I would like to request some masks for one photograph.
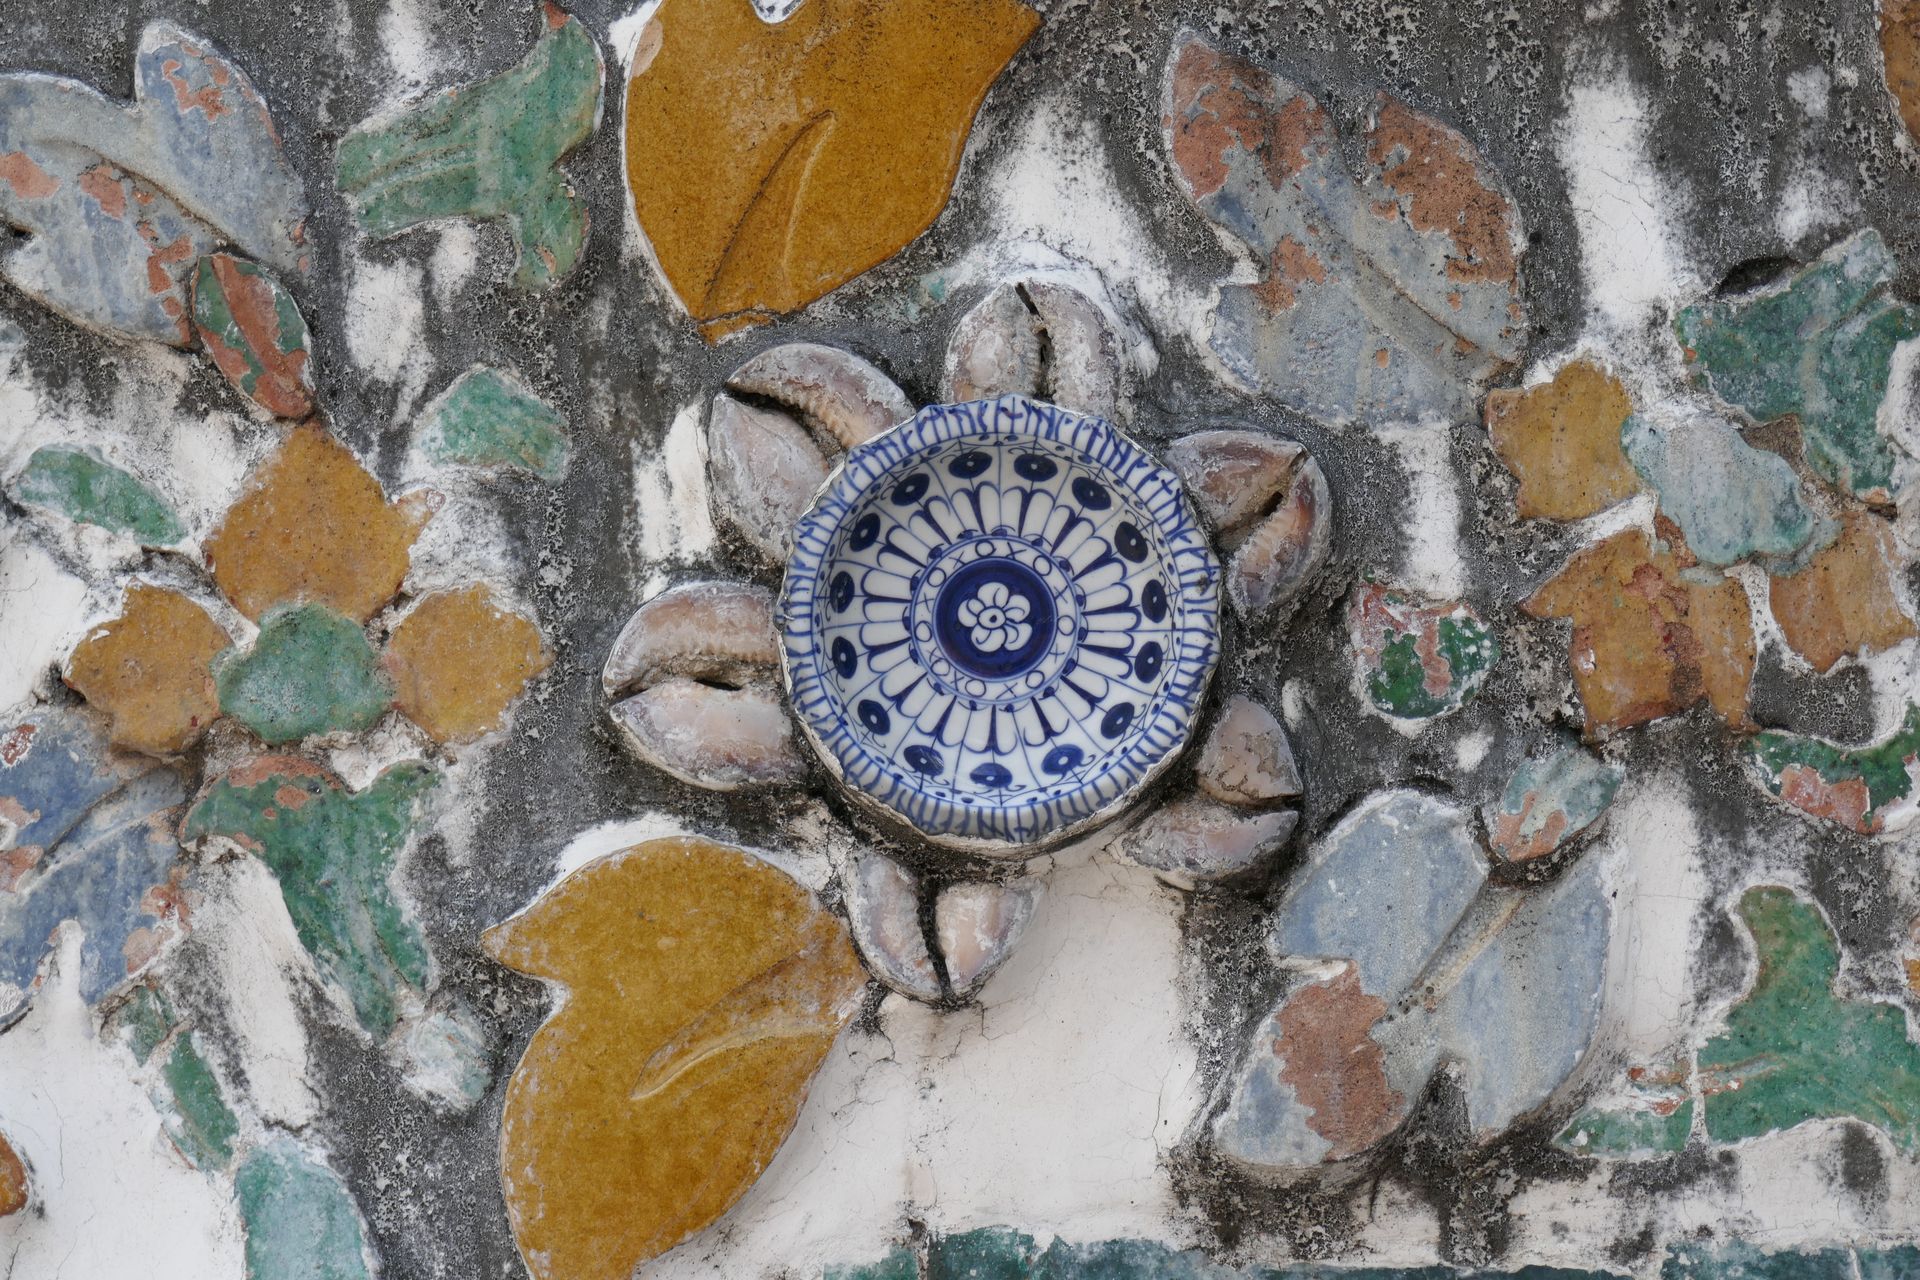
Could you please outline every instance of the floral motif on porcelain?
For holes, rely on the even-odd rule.
[[[784,668],[796,715],[821,755],[857,796],[944,845],[997,848],[1055,841],[1114,815],[1176,755],[1187,739],[1219,652],[1219,567],[1176,476],[1107,421],[1019,397],[932,407],[851,452],[799,523],[779,606]]]

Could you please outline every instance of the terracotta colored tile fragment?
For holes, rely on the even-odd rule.
[[[28,1203],[30,1184],[24,1164],[4,1133],[0,1133],[0,1217],[10,1216],[24,1209]]]
[[[1521,517],[1573,520],[1593,515],[1635,494],[1638,480],[1620,445],[1621,426],[1634,408],[1623,384],[1590,361],[1578,360],[1563,366],[1550,382],[1525,390],[1496,390],[1487,396],[1483,416],[1497,454],[1520,482],[1515,504]]]
[[[438,742],[474,740],[499,726],[508,705],[551,662],[536,624],[525,616],[496,607],[486,587],[475,585],[456,592],[437,593],[424,599],[396,626],[383,661],[396,686],[398,708]]]
[[[1878,24],[1887,84],[1910,136],[1920,140],[1920,0],[1880,0]]]
[[[779,23],[769,24],[741,0],[667,0],[639,36],[626,98],[627,179],[638,218],[668,281],[709,339],[804,305],[897,253],[931,224],[946,202],[974,115],[993,80],[1038,25],[1039,16],[1016,0],[810,0]]]
[[[301,599],[322,603],[362,623],[394,596],[408,568],[410,548],[428,514],[419,503],[388,503],[380,486],[346,447],[321,427],[310,422],[294,429],[283,445],[254,471],[244,492],[206,542],[206,556],[222,592],[248,617],[258,620],[272,605]]]
[[[1394,1130],[1405,1114],[1405,1100],[1388,1082],[1382,1048],[1369,1035],[1373,1025],[1387,1010],[1383,1000],[1363,990],[1356,967],[1347,963],[1335,977],[1303,988],[1272,1020],[1277,1054],[1282,1043],[1288,1049],[1277,1073],[1311,1112],[1313,1129],[1331,1145],[1324,1159],[1341,1160],[1365,1150]]]
[[[308,329],[290,293],[257,264],[224,252],[202,257],[195,276],[193,312],[197,333],[217,366],[235,387],[270,413],[290,419],[304,419],[313,409]]]
[[[75,648],[67,663],[65,680],[111,719],[111,741],[117,746],[164,757],[191,746],[220,714],[211,665],[214,658],[232,644],[229,636],[200,605],[172,590],[136,583],[128,589],[120,616],[96,628]]]
[[[1569,618],[1574,624],[1571,651],[1574,680],[1584,706],[1587,734],[1628,727],[1684,710],[1704,698],[1728,724],[1743,728],[1756,650],[1746,598],[1741,586],[1731,579],[1697,580],[1682,570],[1699,570],[1676,536],[1657,550],[1643,531],[1631,528],[1577,554],[1522,606],[1531,616]]]
[[[1797,573],[1771,578],[1768,601],[1788,643],[1822,673],[1848,654],[1885,649],[1916,634],[1915,625],[1902,609],[1893,589],[1899,563],[1887,523],[1869,514],[1854,511],[1843,518],[1840,537]]]
[[[501,1180],[516,1240],[535,1280],[619,1280],[718,1218],[748,1189],[787,1137],[816,1070],[858,1004],[865,977],[843,926],[790,877],[743,851],[690,837],[649,842],[599,859],[572,874],[522,914],[486,933],[484,943],[500,963],[565,986],[567,995],[530,1043],[508,1087],[501,1130]]]

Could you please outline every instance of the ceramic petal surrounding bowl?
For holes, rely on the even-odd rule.
[[[784,670],[795,713],[816,749],[857,798],[938,843],[992,855],[1020,855],[1112,818],[1177,755],[1190,733],[1219,652],[1219,566],[1176,475],[1108,422],[1011,395],[962,405],[934,406],[850,452],[799,523],[779,605]]]

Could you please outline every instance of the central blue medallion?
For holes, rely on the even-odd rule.
[[[1116,815],[1184,746],[1217,656],[1219,567],[1174,475],[1107,422],[1017,397],[932,408],[852,451],[799,524],[779,607],[785,671],[794,709],[808,737],[857,798],[939,842],[990,854],[1023,854]]]

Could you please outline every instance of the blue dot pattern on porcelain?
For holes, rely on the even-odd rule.
[[[1113,816],[1179,752],[1191,729],[1219,652],[1219,566],[1175,475],[1107,421],[1011,396],[953,406],[935,406],[851,452],[799,524],[781,598],[780,622],[786,676],[794,708],[810,740],[855,794],[941,843],[965,847],[1016,846],[1057,839]]]

